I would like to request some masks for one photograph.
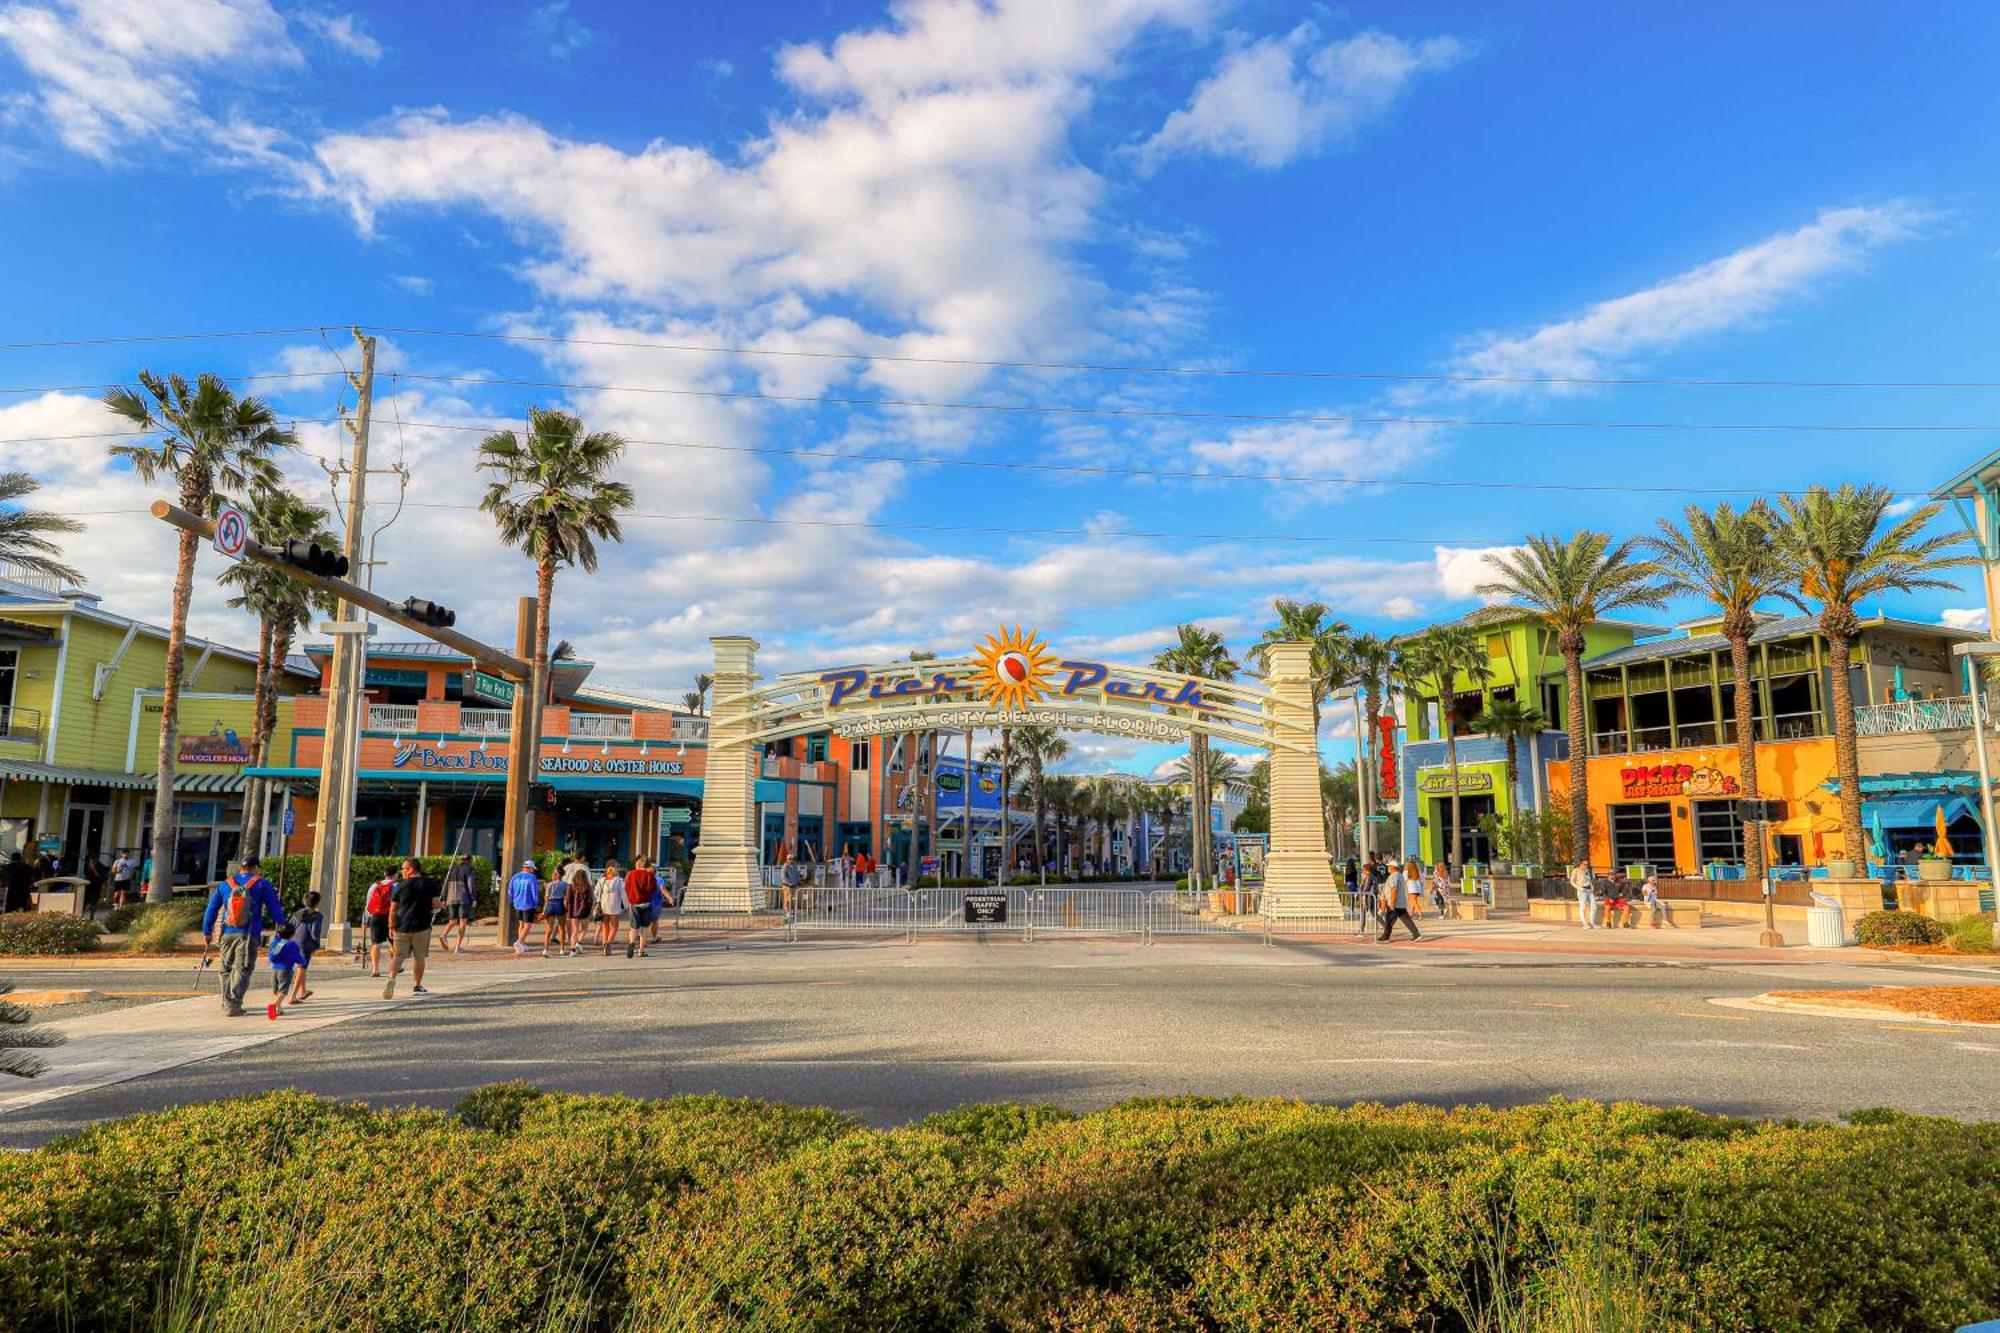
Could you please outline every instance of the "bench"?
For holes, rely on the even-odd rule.
[[[1530,919],[1571,923],[1581,923],[1580,909],[1574,899],[1536,899],[1528,903]],[[1702,911],[1700,903],[1680,900],[1662,900],[1666,911],[1666,925],[1676,929],[1699,929],[1702,925]],[[1630,928],[1641,929],[1651,927],[1651,913],[1641,905],[1635,907]],[[1600,902],[1599,917],[1602,924],[1604,909]]]

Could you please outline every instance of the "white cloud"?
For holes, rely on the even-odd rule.
[[[1988,630],[1988,611],[1983,606],[1974,608],[1947,608],[1942,611],[1940,623],[1949,628],[1960,630],[1983,631]]]
[[[1489,604],[1503,599],[1477,593],[1479,585],[1493,580],[1496,572],[1488,558],[1492,556],[1505,556],[1521,549],[1518,545],[1480,548],[1455,548],[1439,546],[1433,549],[1439,587],[1447,597],[1463,600],[1476,597]]]
[[[1786,303],[1807,294],[1824,278],[1853,266],[1879,247],[1914,237],[1934,215],[1910,202],[1898,200],[1877,206],[1829,207],[1808,225],[1772,237],[1696,267],[1646,289],[1593,305],[1581,314],[1512,338],[1490,335],[1469,345],[1453,368],[1466,373],[1506,377],[1590,377],[1602,375],[1635,358],[1668,351],[1698,337],[1725,331],[1769,316]]]
[[[551,0],[532,9],[528,17],[528,28],[530,35],[542,52],[559,61],[564,60],[596,41],[600,35],[570,14],[569,0]]]
[[[221,140],[234,157],[258,157],[270,150],[265,131],[213,117],[203,109],[195,80],[210,77],[233,81],[244,69],[265,72],[298,67],[303,59],[268,0],[72,0],[52,0],[48,4],[16,3],[0,8],[0,42],[24,67],[34,86],[16,102],[17,109],[37,118],[67,147],[106,162],[121,143],[134,140],[196,136]]]
[[[1197,87],[1187,105],[1171,114],[1159,131],[1136,150],[1141,166],[1149,169],[1177,153],[1240,159],[1269,170],[1351,140],[1361,127],[1385,113],[1419,75],[1448,69],[1470,54],[1466,44],[1444,35],[1412,42],[1374,30],[1324,43],[1316,26],[1307,21],[1281,37],[1267,37],[1227,52],[1210,77]]]
[[[419,296],[428,296],[434,290],[434,280],[420,275],[392,275],[390,280],[394,285],[411,294]]]
[[[358,16],[350,13],[332,13],[316,11],[302,11],[294,16],[300,26],[336,51],[366,63],[374,63],[380,60],[384,52],[380,42],[369,33]]]

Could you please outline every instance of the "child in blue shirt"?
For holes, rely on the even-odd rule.
[[[312,994],[307,985],[309,969],[316,954],[324,945],[326,925],[324,913],[319,910],[321,896],[316,890],[305,894],[302,907],[293,918],[297,925],[295,939],[304,958],[297,970],[297,979],[291,994],[291,1003],[303,1002]]]
[[[288,921],[276,927],[276,936],[269,948],[268,956],[273,972],[273,1000],[267,1007],[267,1017],[275,1022],[282,1007],[293,1000],[292,992],[296,982],[302,980],[307,961],[304,952],[294,938],[296,927],[292,921]]]

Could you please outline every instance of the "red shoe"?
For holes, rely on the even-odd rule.
[[[274,1002],[267,1005],[267,1016],[269,1020],[274,1021],[278,1018],[279,1009],[277,1003]]]

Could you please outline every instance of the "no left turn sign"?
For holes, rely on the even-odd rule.
[[[248,520],[241,510],[232,505],[225,504],[221,507],[216,519],[213,546],[216,551],[232,560],[240,560],[249,538]]]

